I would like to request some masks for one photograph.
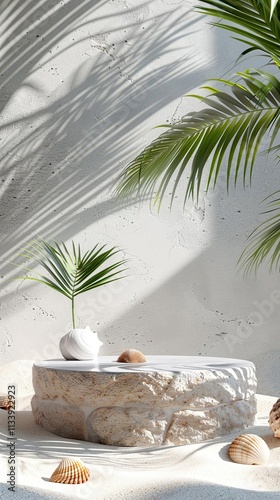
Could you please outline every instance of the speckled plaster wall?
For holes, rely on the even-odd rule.
[[[165,0],[101,0],[25,1],[1,1],[1,54],[0,58],[1,97],[0,148],[1,162],[1,254],[0,363],[22,358],[35,360],[59,357],[58,340],[70,327],[70,306],[65,298],[39,285],[8,281],[17,273],[11,263],[24,243],[38,234],[45,238],[68,242],[73,239],[87,249],[98,242],[119,246],[129,261],[129,278],[79,297],[76,309],[80,325],[89,324],[103,341],[102,354],[120,353],[126,347],[136,347],[146,353],[218,355],[247,358],[256,362],[263,381],[267,367],[279,348],[280,286],[278,276],[269,275],[266,269],[245,281],[235,267],[247,236],[260,219],[261,200],[275,189],[278,166],[261,156],[251,189],[233,191],[227,196],[222,177],[215,193],[203,194],[196,207],[190,202],[182,209],[184,185],[179,190],[173,210],[169,211],[167,196],[160,213],[148,203],[129,202],[121,206],[113,191],[114,184],[123,167],[158,133],[152,128],[159,123],[171,122],[199,104],[181,96],[195,89],[209,77],[229,74],[242,47],[225,33],[213,29],[192,9],[195,1]],[[240,68],[252,65],[246,61]]]

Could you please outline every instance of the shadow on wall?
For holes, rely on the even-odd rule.
[[[203,79],[203,72],[189,61],[188,50],[183,61],[171,55],[180,42],[185,44],[197,19],[186,9],[185,16],[173,14],[172,21],[167,22],[169,11],[153,16],[151,9],[154,2],[142,2],[132,9],[117,11],[112,2],[81,0],[38,2],[17,0],[2,3],[1,14],[3,30],[3,55],[1,62],[2,119],[0,124],[1,150],[1,203],[0,210],[1,232],[1,277],[11,270],[7,264],[22,243],[38,233],[45,238],[56,238],[66,240],[97,220],[119,209],[114,198],[105,199],[113,178],[133,155],[143,135],[141,124],[159,110],[192,87],[197,74]],[[110,7],[106,18],[106,3]]]
[[[195,44],[198,17],[183,3],[173,5],[158,0],[126,2],[134,7],[124,8],[125,2],[79,0],[47,1],[15,0],[1,2],[0,17],[2,32],[2,55],[0,59],[1,96],[0,151],[1,180],[0,201],[1,245],[0,275],[4,277],[12,271],[9,263],[22,244],[38,233],[46,239],[68,240],[95,222],[118,211],[120,207],[116,200],[108,195],[115,177],[134,155],[151,140],[150,129],[160,122],[155,114],[212,75],[220,75],[231,56],[228,52],[228,35],[219,31],[215,44],[215,58],[223,69],[209,72],[210,66],[197,57],[198,49]],[[237,218],[237,231],[226,213],[223,227],[218,221],[220,204],[216,203],[211,232],[211,246],[178,273],[157,288],[156,293],[145,293],[145,305],[140,301],[114,322],[104,334],[116,348],[121,349],[138,333],[140,339],[135,347],[142,346],[143,338],[150,342],[142,347],[151,353],[198,354],[198,337],[201,338],[201,354],[222,355],[215,347],[222,344],[225,322],[229,329],[239,327],[235,311],[223,302],[234,292],[231,283],[220,288],[221,278],[213,284],[213,274],[222,275],[221,266],[217,274],[217,265],[224,259],[224,277],[228,272],[229,265],[233,267],[242,249],[238,247],[235,257],[236,241],[247,230]],[[246,305],[248,290],[236,285],[237,297],[236,310],[240,310],[240,297],[243,292]],[[233,353],[228,350],[223,354],[231,357],[246,356],[241,343]],[[255,294],[264,291],[260,280],[250,288]],[[197,316],[197,335],[189,332],[188,325],[194,323]],[[258,200],[252,194],[248,207],[257,206]],[[208,299],[204,309],[202,291],[208,291]],[[257,350],[251,354],[247,348],[246,357],[258,356]],[[177,102],[171,119],[177,119]],[[194,293],[198,286],[201,291],[197,300]],[[188,251],[188,232],[183,233]],[[250,209],[244,205],[240,217]],[[152,342],[154,337],[160,340],[154,348]],[[142,317],[146,317],[146,325],[141,326]],[[9,300],[9,294],[4,291],[4,300]],[[205,320],[200,316],[205,310]],[[221,316],[227,312],[227,320]]]

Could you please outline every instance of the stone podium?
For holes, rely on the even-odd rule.
[[[33,382],[35,394],[32,400],[32,409],[36,424],[56,434],[67,438],[83,440],[117,446],[137,446],[142,447],[164,445],[182,445],[209,440],[233,432],[240,432],[245,428],[253,425],[256,413],[256,379],[254,363],[244,360],[208,357],[171,356],[149,355],[145,364],[117,363],[114,356],[99,356],[97,361],[77,361],[53,360],[38,362],[33,365]]]

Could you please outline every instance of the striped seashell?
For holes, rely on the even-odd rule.
[[[68,333],[62,337],[60,341],[59,346],[61,353],[65,359],[70,360],[93,360],[97,361],[97,357],[100,347],[103,343],[98,338],[96,332],[92,332],[89,326],[79,329],[77,328],[73,329]]]
[[[68,484],[78,484],[86,482],[90,476],[90,471],[84,464],[80,459],[73,459],[68,457],[63,459],[55,470],[50,478],[51,483],[52,482]]]
[[[8,410],[12,407],[12,403],[10,402],[7,394],[0,394],[0,409]]]
[[[259,465],[263,464],[268,460],[270,451],[267,445],[263,439],[257,435],[253,434],[244,434],[237,437],[231,444],[228,451],[229,456],[233,462],[241,464],[255,465]]]
[[[135,349],[129,349],[125,351],[118,357],[117,362],[132,363],[142,363],[146,362],[146,359],[144,355],[139,351]]]
[[[270,412],[269,417],[269,425],[271,429],[274,433],[274,436],[278,438],[280,437],[280,399],[278,399],[273,406]]]

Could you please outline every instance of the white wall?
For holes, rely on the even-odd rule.
[[[59,357],[58,340],[70,327],[70,304],[51,290],[39,285],[8,281],[16,272],[12,264],[22,245],[38,234],[45,239],[80,242],[85,251],[98,242],[118,246],[130,260],[130,277],[79,297],[77,312],[80,325],[89,324],[103,341],[102,354],[118,354],[127,347],[135,347],[146,353],[219,355],[252,359],[257,364],[261,380],[261,389],[266,390],[265,374],[268,364],[279,348],[280,285],[277,275],[269,275],[267,268],[245,281],[235,267],[247,236],[260,220],[261,201],[277,187],[277,163],[260,156],[252,189],[226,192],[222,177],[215,193],[204,194],[196,207],[190,202],[182,209],[184,185],[180,188],[173,210],[169,211],[167,198],[159,214],[147,201],[141,205],[137,201],[121,206],[113,192],[114,183],[122,168],[159,132],[151,129],[156,125],[178,119],[182,113],[197,107],[197,103],[182,97],[212,76],[230,75],[235,60],[244,46],[230,39],[228,34],[207,25],[204,19],[192,10],[195,1],[163,0],[101,0],[25,1],[2,1],[1,8],[1,135],[1,316],[0,363],[4,363],[18,359],[37,359]],[[240,68],[263,63],[255,58],[240,64]]]

